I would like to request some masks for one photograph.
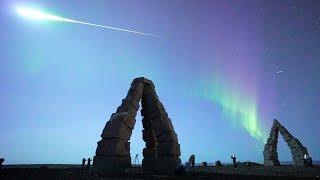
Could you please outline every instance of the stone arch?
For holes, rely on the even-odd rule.
[[[180,157],[180,147],[177,136],[174,130],[171,120],[165,110],[156,93],[154,84],[148,79],[142,77],[134,79],[128,92],[126,98],[122,100],[122,104],[118,107],[116,113],[112,114],[110,119],[106,124],[101,135],[101,139],[98,143],[93,163],[93,167],[94,171],[102,175],[105,175],[119,173],[123,173],[125,169],[131,166],[130,147],[130,143],[129,141],[136,121],[135,119],[139,105],[140,99],[142,107],[141,111],[143,127],[143,139],[146,145],[143,151],[143,156],[142,167],[144,171],[152,171],[158,173],[171,173],[181,162]]]
[[[268,139],[266,144],[265,144],[263,153],[264,157],[264,165],[269,166],[276,166],[280,165],[278,158],[277,148],[278,138],[279,131],[280,133],[288,145],[291,151],[293,161],[296,166],[305,166],[307,165],[303,158],[304,155],[308,153],[307,149],[302,145],[300,141],[291,134],[290,134],[288,130],[283,126],[275,119],[274,118],[272,127],[270,132],[270,136]]]

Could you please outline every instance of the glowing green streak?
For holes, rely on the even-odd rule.
[[[266,133],[262,129],[258,122],[257,108],[255,98],[247,97],[234,89],[236,88],[227,88],[223,83],[219,82],[212,83],[206,82],[202,82],[201,87],[195,94],[196,95],[202,97],[211,101],[217,104],[222,108],[223,112],[226,117],[231,120],[232,124],[235,125],[240,124],[251,136],[260,141],[265,142],[267,138]]]
[[[47,13],[46,12],[35,9],[22,7],[19,7],[15,9],[20,16],[32,19],[39,20],[55,21],[64,22],[74,23],[92,26],[108,29],[127,32],[142,35],[155,37],[159,37],[156,35],[150,34],[137,31],[119,28],[90,23],[86,22],[79,21],[71,19],[65,18]]]

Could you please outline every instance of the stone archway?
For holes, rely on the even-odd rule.
[[[278,138],[279,131],[280,133],[288,145],[290,149],[292,154],[292,158],[296,166],[305,166],[307,165],[303,158],[304,155],[308,153],[307,149],[303,146],[299,140],[295,138],[292,134],[290,134],[288,130],[283,126],[275,119],[274,119],[272,127],[270,132],[270,136],[268,139],[266,144],[265,144],[263,153],[264,157],[264,165],[267,166],[276,166],[280,165],[278,158],[277,148]]]
[[[135,119],[139,105],[140,99],[142,107],[141,114],[143,117],[142,121],[143,125],[143,139],[147,145],[143,150],[143,156],[142,167],[144,171],[152,171],[158,173],[169,173],[173,171],[181,161],[179,157],[180,155],[180,147],[177,136],[175,132],[171,121],[156,93],[154,84],[149,80],[142,77],[134,79],[128,92],[126,98],[122,100],[122,104],[118,107],[116,113],[112,113],[110,120],[107,122],[101,135],[102,139],[98,143],[93,163],[94,171],[102,175],[119,173],[123,173],[125,169],[131,166],[130,147],[130,143],[129,141],[136,121]]]

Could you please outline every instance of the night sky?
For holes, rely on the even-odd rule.
[[[320,160],[320,120],[320,1],[248,0],[244,1],[166,0],[156,1],[144,0],[126,1],[114,0],[54,0],[29,1],[1,0],[0,8],[0,156],[5,158],[7,164],[26,163],[81,163],[81,159],[93,156],[105,124],[126,95],[132,80],[136,77],[144,76],[154,82],[160,100],[164,105],[173,123],[181,145],[182,161],[187,161],[190,154],[196,154],[196,162],[220,160],[224,162],[231,162],[230,155],[235,153],[240,161],[263,161],[263,148],[274,118],[278,119],[309,151],[314,160]],[[87,22],[135,30],[160,36],[153,37],[65,22],[39,21],[23,18],[14,10],[19,6],[35,7],[57,15]],[[131,157],[138,153],[141,163],[144,144],[142,138],[142,124],[139,112],[136,125],[131,138]],[[291,160],[291,152],[283,140],[279,138],[279,161]]]

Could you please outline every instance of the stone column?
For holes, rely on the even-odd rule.
[[[173,172],[176,167],[181,163],[180,157],[180,145],[178,144],[178,140],[171,121],[161,102],[160,102],[156,93],[155,88],[152,82],[148,80],[144,80],[144,89],[142,99],[142,107],[141,114],[143,117],[143,138],[146,143],[146,147],[143,151],[144,158],[142,162],[142,166],[144,171],[153,171],[157,173],[161,173],[166,174]]]
[[[116,113],[112,114],[111,118],[106,124],[101,136],[103,138],[98,143],[96,151],[96,155],[94,158],[93,166],[96,174],[105,175],[112,174],[123,173],[125,169],[131,166],[130,147],[130,142],[128,142],[130,138],[135,124],[135,120],[136,112],[139,108],[139,102],[141,98],[143,89],[143,85],[139,79],[135,79],[133,82],[125,99],[122,100],[122,104],[117,109]]]
[[[263,153],[264,157],[264,165],[267,166],[279,166],[280,164],[279,160],[278,159],[277,147],[278,139],[278,127],[276,123],[276,121],[274,121],[271,129],[269,138],[267,139],[267,143],[265,144]]]
[[[296,166],[307,166],[308,164],[304,161],[303,156],[308,153],[307,149],[303,146],[301,142],[291,134],[289,132],[286,128],[279,123],[279,131],[288,145],[290,149],[292,154],[292,158]]]

